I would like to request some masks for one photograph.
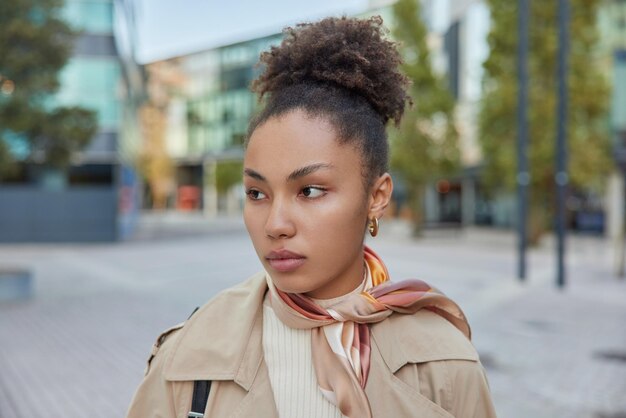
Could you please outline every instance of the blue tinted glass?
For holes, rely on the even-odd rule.
[[[30,147],[29,143],[24,135],[20,134],[16,134],[15,132],[9,130],[5,130],[3,133],[2,138],[8,146],[9,151],[15,159],[21,160],[25,159],[30,153]]]
[[[90,1],[86,0],[82,1],[78,0],[68,0],[64,8],[64,16],[70,25],[78,29],[91,33],[111,33],[113,30],[113,4],[109,1],[100,1],[94,0]]]
[[[56,97],[57,102],[61,105],[78,105],[97,110],[100,126],[116,126],[119,122],[119,104],[118,94],[120,79],[120,68],[117,60],[108,58],[73,58],[60,74],[61,87]]]

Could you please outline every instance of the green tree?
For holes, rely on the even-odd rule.
[[[408,202],[413,214],[415,232],[418,233],[423,215],[423,198],[425,186],[440,177],[447,176],[458,170],[460,155],[458,145],[458,134],[454,119],[454,99],[440,76],[433,71],[426,41],[427,31],[421,17],[420,4],[415,0],[399,0],[393,5],[394,25],[392,32],[395,39],[400,42],[400,50],[404,60],[402,69],[412,82],[410,93],[413,98],[414,106],[408,109],[398,130],[390,131],[391,157],[391,168],[401,175],[406,183]]]
[[[175,164],[167,148],[167,112],[173,98],[179,96],[184,88],[187,81],[178,60],[170,60],[153,63],[146,66],[146,85],[148,94],[139,109],[139,117],[142,133],[142,142],[138,157],[137,165],[150,189],[152,204],[153,209],[165,209],[169,198],[175,190],[176,186]]]
[[[222,161],[217,163],[216,170],[216,186],[218,193],[223,194],[227,193],[229,189],[237,184],[242,182],[243,162],[241,161]]]
[[[0,179],[11,172],[17,158],[30,162],[39,163],[62,170],[68,166],[72,153],[84,147],[97,131],[96,115],[93,111],[78,107],[52,107],[52,96],[59,88],[58,74],[70,57],[76,34],[60,16],[63,0],[12,0],[0,2]]]
[[[610,155],[610,138],[608,128],[609,89],[600,67],[596,15],[603,0],[571,0],[569,71],[568,135],[569,175],[571,186],[579,188],[600,189],[613,164]],[[529,35],[529,160],[530,172],[529,235],[531,242],[536,243],[543,231],[549,228],[554,213],[556,187],[554,182],[556,130],[556,77],[558,44],[557,33],[557,1],[531,1]],[[485,162],[484,181],[490,190],[514,190],[516,173],[517,103],[517,2],[506,0],[487,0],[491,10],[492,24],[489,36],[490,55],[485,63],[484,89],[479,120],[480,140]]]

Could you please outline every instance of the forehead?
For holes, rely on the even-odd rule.
[[[360,165],[360,159],[357,149],[349,144],[340,144],[334,129],[330,122],[321,117],[311,117],[299,109],[280,116],[271,118],[255,129],[250,138],[244,160],[244,166],[263,172],[269,172],[278,174],[289,172],[300,167],[315,163],[327,163],[341,171],[356,170]]]

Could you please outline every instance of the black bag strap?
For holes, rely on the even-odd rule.
[[[191,410],[188,415],[188,418],[203,418],[210,390],[211,385],[211,381],[194,381],[194,386]]]
[[[199,306],[195,308],[189,316],[188,319],[189,319],[199,310]]]
[[[208,399],[211,385],[211,381],[194,381],[194,386],[191,410],[188,415],[188,418],[204,418],[204,413]],[[189,317],[188,319],[200,308],[196,307]]]

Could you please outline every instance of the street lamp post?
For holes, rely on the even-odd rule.
[[[566,279],[564,258],[565,250],[565,197],[568,183],[567,162],[567,136],[568,74],[569,26],[569,0],[558,0],[558,37],[559,41],[557,71],[557,132],[555,181],[557,189],[557,210],[556,214],[557,244],[557,287],[564,288]]]
[[[517,59],[518,89],[517,122],[518,135],[517,146],[517,196],[518,208],[517,212],[518,246],[518,277],[520,281],[525,281],[526,275],[527,221],[528,189],[530,177],[528,169],[528,158],[527,154],[528,142],[528,118],[527,114],[528,100],[528,38],[529,0],[518,0],[518,55]]]

